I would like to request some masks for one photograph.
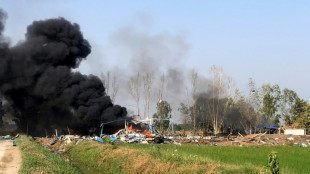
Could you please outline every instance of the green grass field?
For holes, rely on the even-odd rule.
[[[67,162],[63,159],[61,158],[57,155],[55,155],[50,151],[34,141],[29,139],[29,137],[22,135],[17,140],[18,145],[21,150],[22,154],[22,166],[19,172],[21,174],[43,173],[46,174],[76,174],[81,173],[76,169],[78,168],[73,167]]]
[[[274,151],[278,152],[280,164],[280,173],[285,174],[297,174],[310,173],[310,148],[295,147],[289,146],[270,146],[248,147],[230,146],[226,147],[214,146],[180,145],[182,146],[165,144],[160,145],[130,144],[118,144],[116,145],[104,144],[92,141],[83,141],[78,144],[69,146],[65,155],[75,167],[71,166],[57,155],[55,155],[44,147],[24,136],[18,139],[18,143],[22,151],[23,159],[22,169],[20,173],[86,173],[177,173],[224,173],[228,174],[235,173],[266,173],[267,157],[270,152]]]
[[[308,158],[310,154],[310,149],[306,148],[286,146],[271,146],[249,147],[240,147],[232,146],[228,147],[210,146],[184,145],[180,146],[174,145],[152,145],[134,144],[106,145],[95,142],[83,142],[78,145],[71,148],[71,156],[76,166],[81,164],[88,164],[81,167],[81,171],[84,172],[96,170],[94,173],[104,170],[108,173],[195,173],[204,173],[209,172],[227,173],[259,173],[266,172],[267,158],[269,153],[273,151],[278,152],[280,163],[280,172],[290,174],[310,173],[310,159]],[[137,168],[136,163],[141,163]]]
[[[267,157],[270,152],[274,151],[278,152],[280,164],[281,173],[294,173],[298,174],[305,173],[310,173],[310,149],[308,148],[297,147],[287,146],[259,146],[243,147],[229,146],[225,147],[213,146],[181,145],[183,146],[169,145],[157,145],[153,146],[147,145],[138,144],[132,145],[133,144],[122,145],[130,148],[139,149],[151,155],[156,158],[163,158],[169,160],[170,156],[179,156],[179,158],[193,158],[204,159],[212,161],[216,163],[233,165],[238,166],[244,166],[250,170],[255,168],[260,171],[267,163]],[[160,153],[154,153],[154,146],[157,151]],[[224,168],[223,167],[222,172],[226,173]]]

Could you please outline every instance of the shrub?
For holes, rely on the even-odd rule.
[[[269,168],[272,174],[277,174],[281,173],[279,171],[279,162],[278,153],[276,152],[271,152],[268,156],[267,168]]]

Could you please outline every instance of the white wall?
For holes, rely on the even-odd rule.
[[[284,132],[285,135],[289,134],[296,135],[306,135],[306,133],[305,129],[286,129]]]

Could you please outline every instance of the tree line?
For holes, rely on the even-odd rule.
[[[297,128],[309,128],[310,120],[310,104],[306,101],[300,98],[295,91],[286,88],[281,89],[279,85],[267,83],[257,87],[253,78],[249,79],[246,91],[242,91],[234,87],[234,82],[231,77],[225,74],[222,67],[213,65],[210,69],[210,78],[207,79],[208,83],[201,85],[200,82],[206,80],[205,76],[200,75],[194,69],[189,73],[187,90],[187,94],[179,94],[186,95],[186,100],[180,101],[178,108],[172,108],[170,104],[169,97],[164,97],[165,87],[167,82],[164,73],[160,76],[159,81],[155,81],[158,88],[154,89],[154,73],[149,73],[143,74],[137,73],[137,75],[129,79],[127,83],[128,91],[135,103],[138,119],[155,118],[155,124],[160,131],[166,130],[170,123],[167,119],[171,118],[171,113],[173,109],[178,110],[181,122],[176,127],[181,130],[191,130],[195,135],[198,131],[208,134],[229,134],[239,132],[249,134],[251,130],[255,133],[258,124],[265,126],[289,126]],[[108,74],[101,76],[104,83],[113,100],[115,100],[118,89],[117,78]],[[156,109],[149,109],[155,106],[150,103],[156,99]],[[144,108],[144,113],[140,110],[141,104]],[[149,113],[153,111],[153,115]]]

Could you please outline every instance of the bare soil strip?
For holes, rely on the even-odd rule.
[[[22,161],[21,152],[18,146],[13,147],[13,141],[11,140],[3,140],[5,141],[0,141],[0,174],[17,174],[21,166]]]

